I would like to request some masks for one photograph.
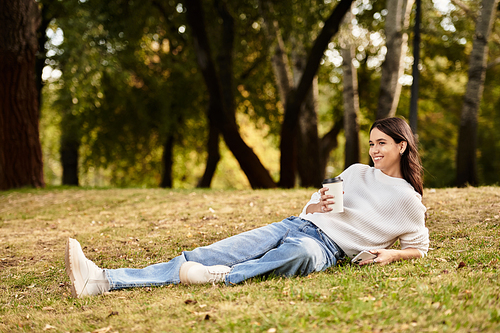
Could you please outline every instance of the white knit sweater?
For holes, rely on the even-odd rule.
[[[351,166],[340,175],[343,179],[344,197],[344,213],[306,213],[307,206],[320,202],[320,191],[314,193],[300,215],[301,218],[311,221],[330,237],[333,241],[339,245],[349,257],[353,257],[361,251],[366,250],[388,248],[399,239],[402,249],[411,248],[418,249],[424,257],[429,248],[429,233],[425,225],[425,207],[421,201],[421,197],[406,180],[388,176],[379,170],[362,164],[356,164]]]

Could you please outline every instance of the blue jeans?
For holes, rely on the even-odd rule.
[[[285,220],[239,234],[217,242],[211,245],[197,248],[192,251],[186,251],[168,262],[156,264],[140,269],[123,268],[119,269],[105,269],[110,285],[110,289],[118,289],[132,287],[157,286],[180,283],[179,270],[182,264],[187,261],[194,261],[207,266],[218,265],[223,265],[231,267],[231,271],[225,278],[226,285],[237,284],[252,277],[272,275],[288,277],[298,275],[305,276],[315,271],[321,271],[336,264],[345,254],[340,247],[311,222],[295,217],[290,217]]]

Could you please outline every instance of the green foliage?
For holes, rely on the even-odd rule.
[[[49,52],[46,64],[62,71],[62,77],[46,81],[41,124],[45,164],[45,176],[49,184],[60,184],[59,139],[69,140],[80,144],[80,178],[83,185],[142,186],[154,187],[160,183],[164,145],[168,138],[174,137],[174,187],[193,188],[203,172],[206,157],[207,121],[205,114],[208,96],[197,65],[191,33],[185,21],[185,8],[182,3],[149,0],[140,2],[120,0],[107,1],[97,0],[56,2],[43,0],[42,4],[55,18],[48,29],[62,29],[65,41],[59,45],[47,43]],[[213,51],[216,58],[221,45],[221,19],[217,6],[224,3],[234,20],[235,34],[233,60],[235,108],[241,131],[276,180],[279,173],[279,138],[283,110],[270,61],[269,41],[262,27],[264,10],[269,19],[277,21],[289,55],[303,57],[310,48],[325,19],[336,5],[335,1],[267,1],[248,0],[236,2],[219,0],[203,2]],[[464,1],[470,9],[469,14],[454,5],[449,12],[439,12],[431,1],[423,1],[422,43],[419,112],[419,139],[425,171],[425,183],[429,188],[453,185],[459,120],[468,74],[468,57],[471,52],[478,2]],[[357,1],[355,8],[357,29],[361,32],[353,39],[358,47],[355,61],[358,68],[362,162],[368,163],[366,147],[367,131],[375,117],[384,49],[385,1]],[[479,118],[478,161],[480,181],[485,184],[499,183],[498,170],[500,166],[500,139],[497,129],[500,124],[498,66],[488,68]],[[318,127],[320,135],[324,135],[343,114],[342,97],[342,73],[339,50],[342,42],[353,31],[342,31],[331,42],[319,70]],[[214,181],[214,187],[239,188],[248,184],[241,172],[237,163],[221,143],[222,160]],[[339,148],[330,156],[329,167],[335,174],[343,169],[343,139],[341,134]],[[403,86],[397,114],[408,118],[410,94],[409,86]],[[497,26],[490,44],[490,62],[500,57],[500,49],[497,42],[499,33]],[[411,75],[411,56],[405,60],[405,75]],[[414,33],[408,31],[411,43]]]

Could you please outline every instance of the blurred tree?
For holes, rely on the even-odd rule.
[[[461,114],[460,127],[457,152],[457,186],[465,186],[468,184],[474,186],[478,185],[476,148],[477,150],[477,127],[479,107],[484,87],[484,82],[487,62],[488,48],[488,42],[494,20],[498,0],[483,0],[482,7],[477,19],[475,36],[472,51],[470,55],[468,82]]]
[[[337,32],[344,16],[351,6],[352,0],[341,0],[336,6],[327,19],[323,22],[323,27],[315,40],[313,45],[308,54],[304,69],[299,82],[288,96],[285,102],[285,108],[284,119],[282,124],[280,150],[281,154],[280,167],[280,187],[287,188],[292,188],[295,184],[295,179],[297,160],[297,143],[295,139],[295,134],[297,130],[300,113],[303,104],[311,88],[315,76],[326,49],[331,39]]]
[[[326,10],[319,5],[313,6],[309,2],[302,7],[296,4],[291,8],[299,7],[295,15],[283,15],[287,5],[279,3],[275,5],[267,1],[260,1],[263,15],[265,31],[267,35],[268,46],[271,50],[271,60],[284,109],[284,116],[281,131],[280,187],[289,188],[295,186],[296,172],[299,171],[302,186],[320,186],[324,173],[322,157],[328,153],[336,142],[330,138],[338,133],[338,125],[321,141],[318,137],[316,106],[317,100],[316,75],[326,49],[332,37],[337,33],[341,20],[353,1],[344,0],[339,2],[329,16],[323,19],[322,14]],[[293,18],[300,22],[311,21],[308,13],[316,13],[316,9],[320,14],[314,17],[310,26],[304,23],[305,28],[288,31],[291,48],[291,57],[288,56],[282,38],[283,30],[278,22]],[[322,30],[311,32],[311,28],[317,24],[321,22]],[[308,45],[312,37],[312,45]]]
[[[353,63],[355,56],[355,46],[350,33],[352,30],[352,20],[353,16],[350,10],[345,17],[344,29],[343,40],[341,52],[343,60],[343,93],[344,115],[345,150],[344,169],[355,163],[359,163],[360,159],[359,136],[359,100],[358,87],[357,70]]]
[[[240,135],[236,124],[233,91],[233,65],[234,19],[229,12],[224,2],[215,1],[215,5],[222,21],[222,44],[219,51],[218,70],[214,62],[204,16],[202,5],[199,0],[186,0],[188,22],[193,32],[194,42],[198,63],[210,95],[209,118],[221,132],[228,147],[239,162],[240,166],[247,176],[252,188],[273,188],[275,184],[269,173],[252,149],[244,142]]]
[[[404,71],[404,59],[406,55],[408,35],[405,31],[409,28],[409,17],[414,0],[387,0],[387,11],[388,11],[384,28],[385,33],[386,51],[385,59],[382,65],[382,71],[380,87],[380,92],[376,114],[377,119],[395,116],[402,87],[400,79]]]
[[[35,78],[35,72],[36,54],[38,47],[36,35],[37,28],[40,23],[40,13],[37,2],[30,0],[0,1],[0,4],[0,58],[0,71],[2,78],[0,82],[0,190],[4,190],[26,186],[40,187],[44,186],[42,153],[39,136],[39,106]]]
[[[63,73],[61,79],[60,98],[55,104],[62,114],[61,156],[65,170],[75,170],[78,153],[82,153],[81,162],[86,170],[107,169],[114,185],[135,184],[159,184],[163,187],[171,187],[173,183],[172,170],[175,143],[183,147],[183,132],[189,124],[189,119],[199,118],[199,93],[190,87],[196,86],[196,72],[189,48],[185,48],[185,39],[179,29],[183,26],[182,9],[176,5],[152,2],[140,3],[118,1],[88,1],[77,5],[72,16],[59,19],[56,23],[65,33],[65,40],[54,57]],[[194,135],[188,139],[194,142],[202,136],[203,118],[190,129]]]

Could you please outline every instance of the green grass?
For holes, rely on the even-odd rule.
[[[121,189],[77,189],[71,188],[11,191],[0,193],[0,332],[48,331],[55,332],[332,332],[500,332],[500,256],[499,251],[500,217],[500,187],[482,187],[478,188],[425,190],[424,202],[428,209],[427,224],[430,230],[432,249],[425,259],[394,263],[388,266],[358,267],[347,263],[310,276],[290,279],[275,278],[267,280],[254,279],[233,287],[217,286],[172,286],[123,290],[92,298],[71,299],[68,279],[64,270],[64,245],[68,237],[78,238],[88,257],[104,268],[132,267],[140,268],[150,264],[169,260],[183,251],[211,243],[222,238],[300,213],[313,190],[207,191],[203,190]]]

